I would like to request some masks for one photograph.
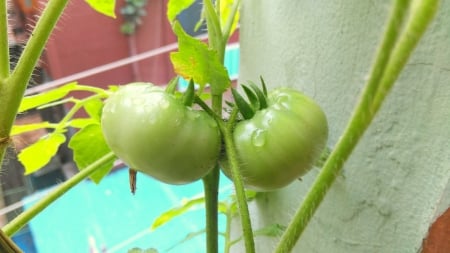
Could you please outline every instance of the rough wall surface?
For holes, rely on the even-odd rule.
[[[345,165],[343,175],[338,178],[298,243],[294,252],[322,253],[375,252],[391,253],[408,252],[420,252],[422,241],[434,219],[449,206],[449,193],[445,191],[450,179],[450,18],[450,1],[442,1],[441,8],[435,21],[417,49],[371,125]],[[296,87],[315,99],[324,109],[328,117],[330,130],[329,146],[335,145],[349,118],[363,85],[390,9],[390,1],[311,1],[288,0],[280,1],[258,0],[244,0],[243,4],[241,26],[241,66],[240,81],[257,80],[261,74],[270,87],[285,86]],[[275,223],[286,225],[292,216],[318,172],[317,168],[299,181],[282,190],[262,195],[250,205],[254,229]],[[259,236],[256,240],[257,252],[272,252],[277,239]],[[243,252],[242,244],[234,247],[231,252]],[[235,237],[239,234],[240,226],[235,223]]]

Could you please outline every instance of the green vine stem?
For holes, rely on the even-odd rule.
[[[72,118],[75,114],[77,112],[88,102],[94,100],[104,98],[108,97],[107,96],[106,94],[102,94],[98,93],[100,94],[93,95],[86,98],[80,100],[78,99],[71,99],[71,101],[75,103],[72,107],[67,113],[61,120],[58,124],[58,126],[55,130],[56,132],[60,131],[64,131],[64,129],[68,124],[68,123]]]
[[[1,230],[0,231],[0,252],[5,253],[23,253],[21,249],[20,250],[9,237]]]
[[[233,135],[233,131],[234,125],[238,111],[236,107],[232,112],[228,123],[226,127],[224,125],[222,121],[221,127],[224,138],[228,161],[229,161],[232,176],[235,187],[236,194],[243,233],[246,251],[248,253],[255,253],[255,247],[252,227],[247,202],[243,181],[239,169],[239,161],[236,147],[235,146]]]
[[[225,124],[220,117],[216,114],[197,96],[195,98],[195,103],[196,103],[209,114],[216,119],[223,136],[225,143],[225,147],[231,170],[233,181],[235,187],[236,195],[243,232],[243,236],[245,244],[246,252],[253,253],[255,252],[255,248],[251,223],[243,181],[239,169],[239,163],[237,151],[235,147],[233,136],[233,129],[238,112],[238,108],[234,108],[229,119],[228,124]]]
[[[8,24],[7,5],[7,1],[5,0],[0,0],[0,62],[3,64],[0,64],[0,86],[4,85],[3,80],[9,76],[10,68],[9,50],[8,35]]]
[[[404,12],[399,8],[405,8],[408,3],[402,0],[397,0],[390,17],[388,28],[384,35],[384,42],[394,40],[388,44],[394,47],[387,61],[379,60],[384,58],[379,56],[376,58],[374,70],[379,69],[378,71],[372,71],[371,75],[382,74],[379,85],[378,82],[370,82],[378,77],[370,77],[365,90],[371,90],[375,93],[364,92],[362,98],[350,120],[341,138],[333,152],[331,153],[324,166],[307,195],[281,239],[277,247],[275,252],[280,253],[291,252],[308,223],[342,168],[344,163],[347,159],[363,134],[369,125],[384,99],[390,90],[417,44],[434,16],[438,8],[439,0],[423,0],[409,8],[409,18],[404,30],[398,39],[385,37],[395,36],[395,33],[389,33],[392,22],[398,22],[399,17],[404,17],[403,13],[398,13],[399,11]],[[385,66],[384,71],[382,65],[384,61]],[[382,46],[390,46],[383,43]],[[378,50],[378,54],[383,53]]]
[[[220,170],[217,164],[216,167],[207,175],[203,179],[203,184],[205,200],[206,220],[206,248],[208,253],[218,253],[218,194]]]
[[[230,37],[233,26],[234,20],[239,9],[241,0],[235,0],[232,5],[230,14],[227,19],[222,30],[222,31],[224,43],[225,45]]]
[[[38,21],[34,30],[31,34],[30,38],[15,68],[9,77],[0,79],[0,108],[0,115],[3,115],[0,119],[0,140],[9,140],[9,135],[17,113],[18,109],[34,68],[55,25],[69,0],[50,0],[47,4],[43,12],[41,17]],[[2,163],[5,152],[9,144],[9,141],[0,141],[0,164]],[[3,39],[0,39],[0,50],[4,50]],[[4,29],[4,25],[0,23],[0,29]],[[1,5],[5,5],[5,1],[3,0]]]
[[[98,168],[104,164],[116,158],[114,154],[110,152],[90,165],[83,169],[77,174],[58,186],[52,191],[29,209],[25,211],[19,215],[13,220],[2,228],[3,231],[6,235],[11,236],[17,232],[25,225],[34,217],[41,212],[52,203],[72,188],[92,174]]]

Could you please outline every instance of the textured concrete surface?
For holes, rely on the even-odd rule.
[[[335,183],[296,246],[294,252],[322,253],[377,252],[390,253],[419,252],[430,225],[449,205],[449,194],[447,186],[450,179],[450,30],[449,1],[443,1],[437,18],[416,51],[370,127],[346,164],[343,173]],[[315,99],[324,109],[328,117],[330,130],[329,146],[333,146],[337,141],[349,118],[363,86],[390,8],[390,1],[308,1],[288,0],[280,1],[258,0],[244,0],[243,4],[240,36],[241,40],[241,65],[240,82],[257,79],[261,74],[270,87],[285,86],[296,87]],[[282,190],[262,195],[250,205],[254,228],[276,223],[286,225],[291,218],[317,173],[316,169],[299,181]],[[258,237],[256,241],[257,252],[272,252],[278,238]],[[241,243],[233,248],[231,252],[243,252]],[[239,235],[240,226],[235,221],[235,236]]]

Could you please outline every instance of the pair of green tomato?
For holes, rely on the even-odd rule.
[[[131,168],[149,175],[163,182],[171,184],[186,184],[202,178],[220,161],[223,173],[231,178],[228,162],[220,153],[222,143],[220,130],[215,120],[204,111],[195,110],[183,104],[178,98],[159,87],[146,83],[134,83],[122,87],[108,98],[104,106],[102,117],[102,128],[106,141],[115,154]],[[235,127],[233,135],[240,162],[239,168],[246,187],[258,191],[271,191],[285,186],[305,174],[319,157],[326,143],[328,132],[326,117],[321,108],[312,100],[301,93],[289,88],[278,88],[269,93],[267,100],[268,107],[256,112],[252,118],[238,122]]]

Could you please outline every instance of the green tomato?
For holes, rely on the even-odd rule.
[[[186,106],[178,99],[174,95],[166,93],[162,88],[145,83],[134,83],[122,87],[106,100],[103,110],[101,124],[106,141],[115,154],[131,168],[149,175],[163,182],[171,184],[183,184],[195,181],[206,175],[214,166],[217,162],[221,143],[220,132],[216,122],[205,111],[198,111]]]
[[[233,135],[240,162],[240,170],[246,188],[258,191],[272,191],[286,186],[306,173],[311,169],[325,147],[328,136],[328,127],[326,117],[323,111],[314,101],[298,91],[288,88],[278,88],[269,93],[267,100],[267,108],[257,111],[251,119],[244,120],[236,124]],[[227,160],[222,160],[222,169],[224,174],[231,178],[231,174]]]

